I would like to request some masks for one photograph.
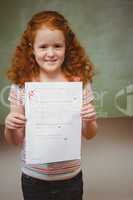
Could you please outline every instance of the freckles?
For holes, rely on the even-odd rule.
[[[45,56],[45,54],[43,53],[38,53],[37,56],[38,59],[40,60],[44,58]]]

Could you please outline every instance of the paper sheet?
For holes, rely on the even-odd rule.
[[[25,114],[27,119],[26,128],[26,164],[35,164],[48,163],[76,159],[80,159],[81,147],[81,119],[80,115],[82,103],[82,82],[47,82],[43,83],[37,82],[26,82],[25,85]]]

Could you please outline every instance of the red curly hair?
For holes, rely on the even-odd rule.
[[[81,46],[78,41],[75,35],[71,29],[68,23],[68,22],[62,15],[55,11],[43,11],[34,15],[28,23],[26,29],[23,34],[21,38],[20,43],[16,48],[14,55],[11,62],[11,66],[7,73],[8,77],[8,79],[12,81],[13,83],[17,84],[21,87],[23,87],[25,82],[30,81],[34,78],[39,76],[40,70],[38,65],[34,57],[33,52],[33,47],[34,41],[36,34],[37,31],[44,25],[53,29],[57,29],[62,31],[64,35],[65,39],[66,47],[65,58],[63,63],[61,67],[64,74],[68,79],[70,81],[74,81],[75,79],[73,78],[78,77],[80,81],[83,81],[83,84],[87,83],[88,81],[92,81],[92,77],[94,76],[94,67],[90,60],[86,55],[85,51]]]

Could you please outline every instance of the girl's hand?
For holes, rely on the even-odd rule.
[[[88,104],[83,106],[82,109],[81,114],[82,120],[90,121],[96,119],[96,114],[95,107],[90,103]]]
[[[24,128],[25,126],[26,119],[24,115],[19,113],[12,113],[12,112],[8,114],[5,120],[5,124],[6,128],[14,130],[17,130],[19,128]]]

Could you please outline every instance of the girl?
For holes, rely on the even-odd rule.
[[[34,15],[28,24],[26,29],[23,34],[20,43],[17,47],[12,61],[12,65],[8,73],[8,77],[12,82],[9,98],[10,104],[10,111],[5,120],[5,137],[8,143],[17,145],[22,144],[22,188],[24,200],[45,200],[54,198],[60,200],[82,200],[83,186],[81,166],[80,160],[76,160],[51,163],[44,163],[40,165],[27,165],[25,162],[25,125],[26,121],[24,107],[24,97],[25,93],[24,88],[24,83],[28,81],[52,82],[61,81],[83,81],[83,105],[81,115],[83,123],[82,128],[82,133],[85,138],[89,139],[95,136],[97,128],[96,117],[96,113],[92,102],[94,98],[91,88],[91,82],[94,74],[93,70],[93,66],[85,54],[85,52],[78,42],[76,36],[70,28],[66,19],[60,14],[54,11],[44,11]]]

